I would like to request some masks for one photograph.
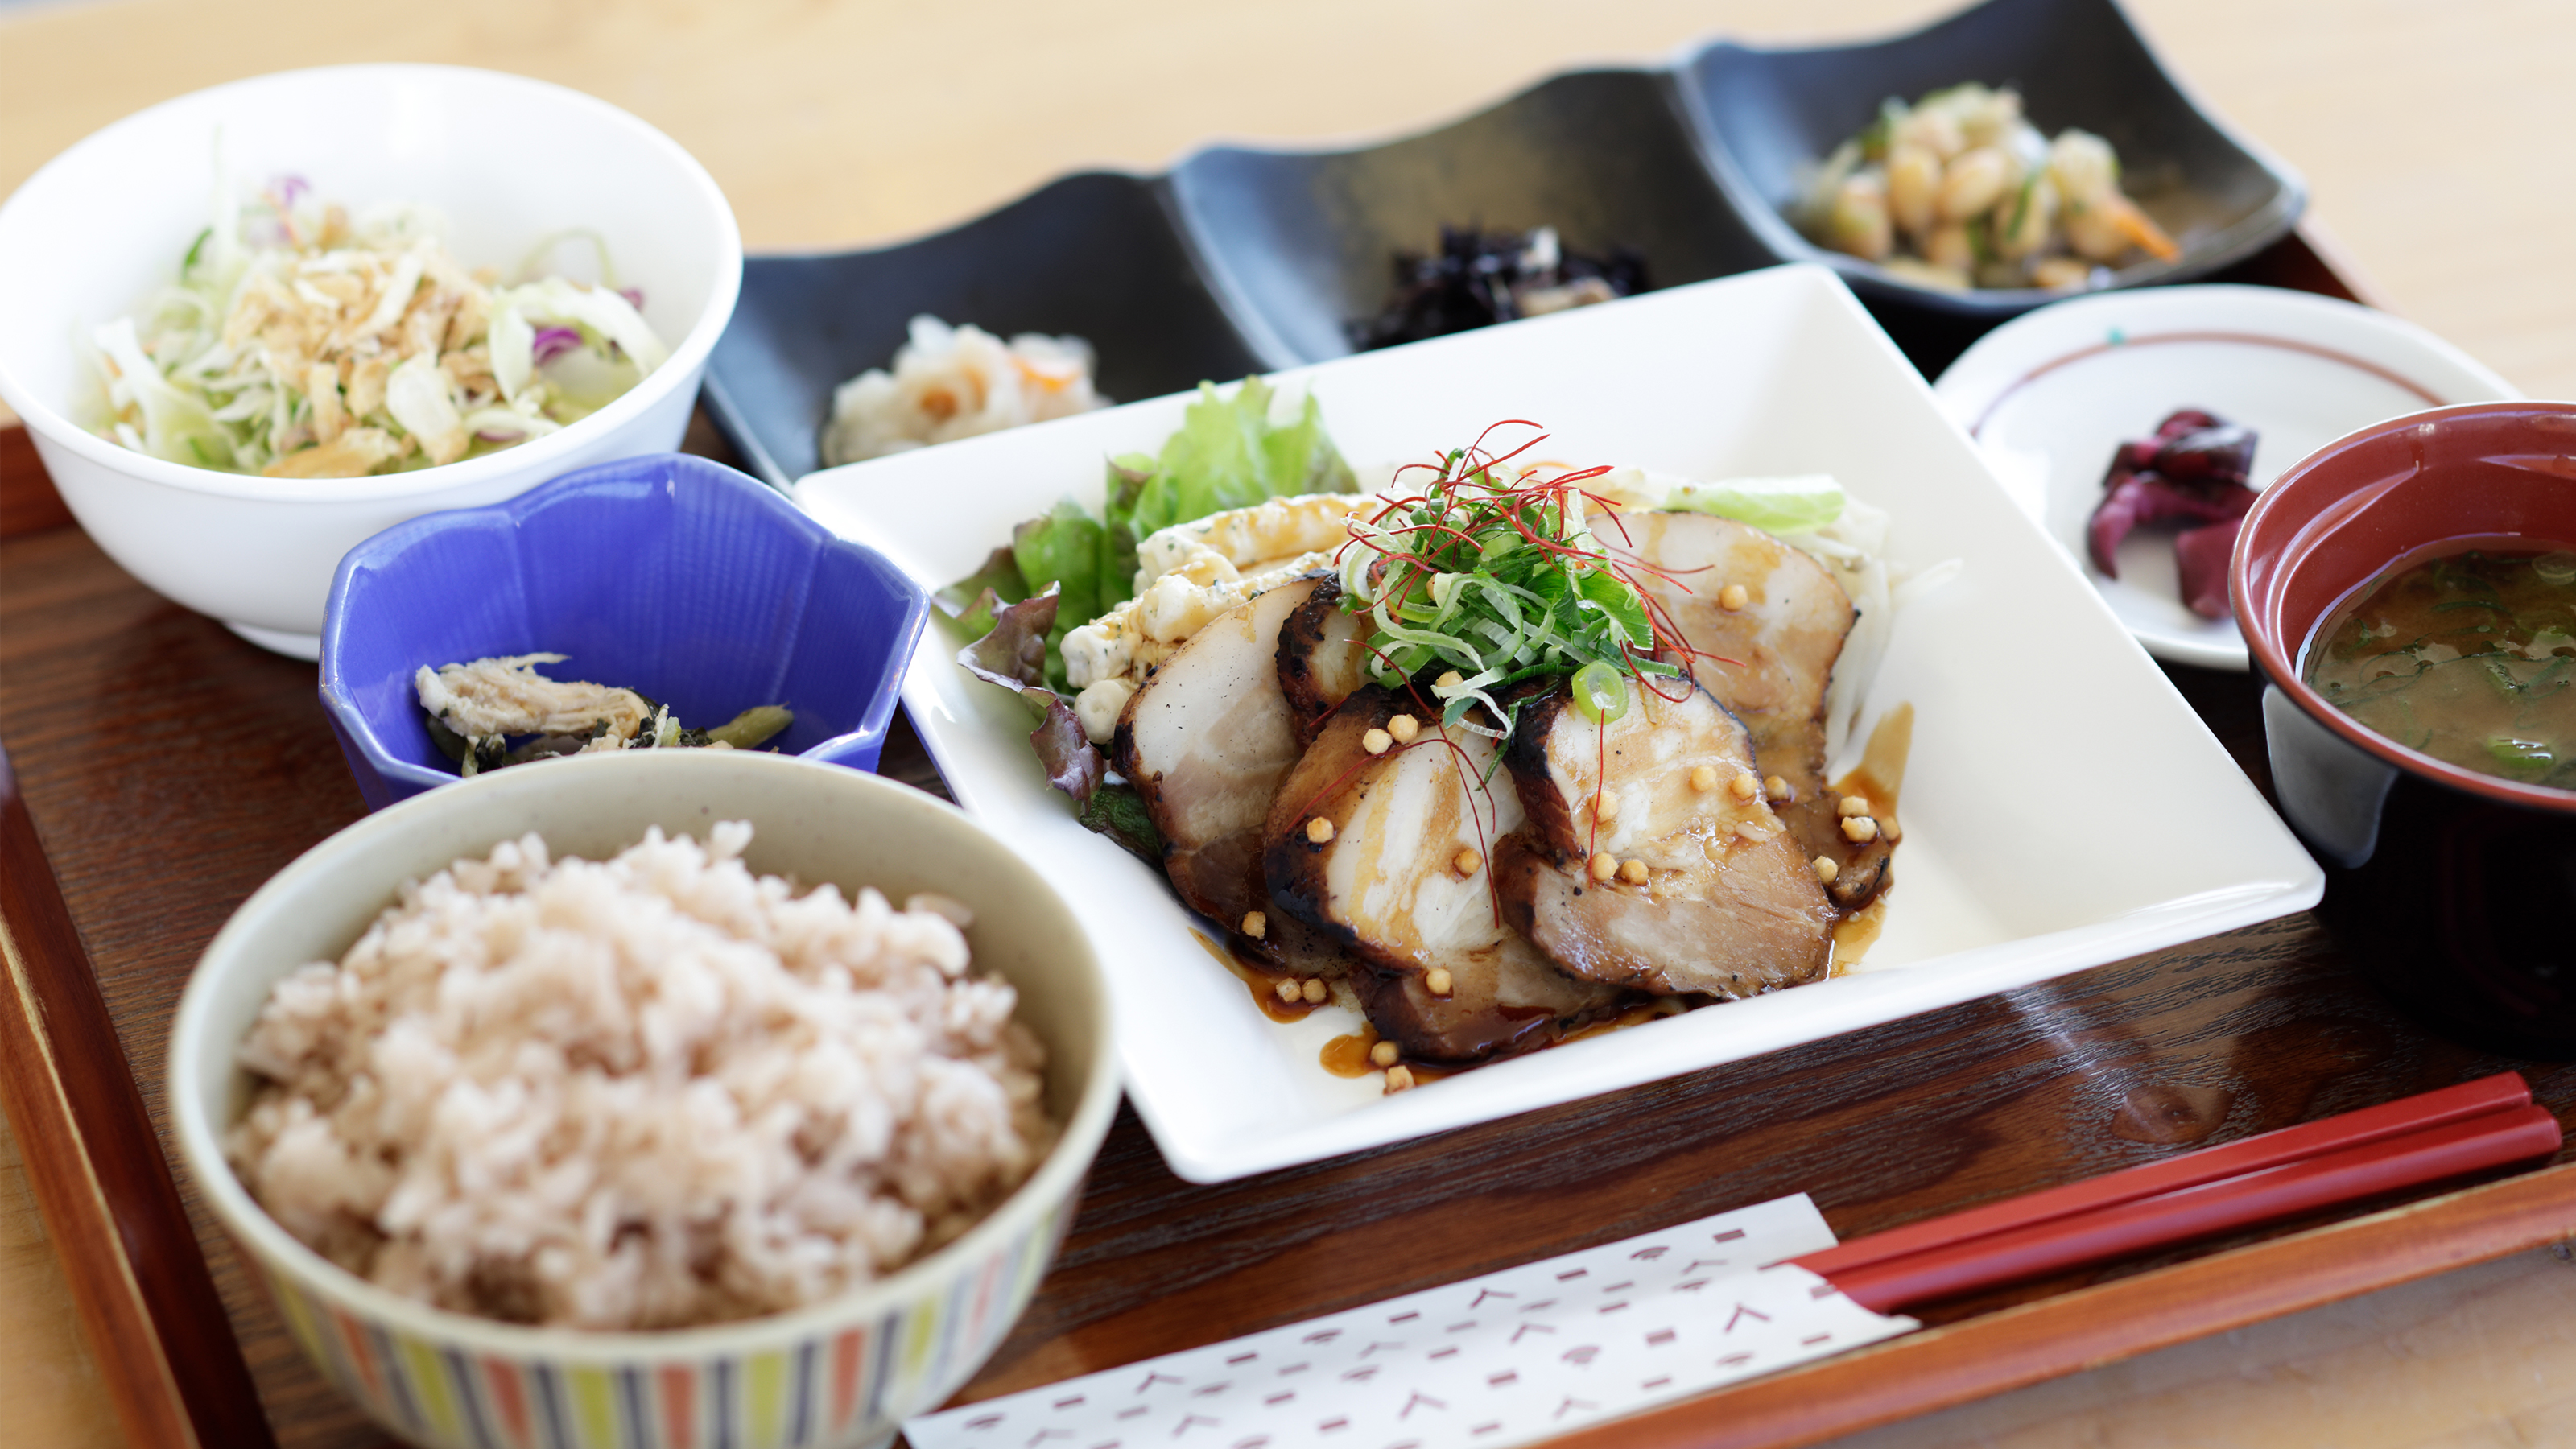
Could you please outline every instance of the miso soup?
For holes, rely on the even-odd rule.
[[[2576,551],[2526,551],[2483,546],[2395,566],[2342,604],[2313,635],[2304,664],[2305,679],[2320,695],[2381,736],[2455,766],[2529,784],[2576,790],[2576,637]]]

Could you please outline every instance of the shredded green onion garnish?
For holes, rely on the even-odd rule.
[[[1632,581],[1644,564],[1614,555],[1588,528],[1582,483],[1610,471],[1603,466],[1542,477],[1536,466],[1509,473],[1505,465],[1544,439],[1540,434],[1508,453],[1492,456],[1479,441],[1398,475],[1431,474],[1429,482],[1365,519],[1353,517],[1339,563],[1343,610],[1371,619],[1369,675],[1383,686],[1399,689],[1435,666],[1447,666],[1430,692],[1441,700],[1442,723],[1499,738],[1508,733],[1512,718],[1496,693],[1533,677],[1586,671],[1597,696],[1602,672],[1644,688],[1646,679],[1682,677],[1687,648],[1658,605]],[[1481,702],[1486,719],[1468,718]]]

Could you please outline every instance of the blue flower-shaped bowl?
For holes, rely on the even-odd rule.
[[[632,688],[666,705],[689,727],[714,727],[753,705],[784,704],[796,718],[772,749],[873,771],[928,607],[924,592],[876,552],[837,538],[774,491],[737,471],[692,455],[636,457],[570,473],[499,505],[425,515],[370,537],[343,557],[331,586],[322,641],[320,693],[353,774],[371,810],[460,778],[430,737],[412,682],[419,667],[544,651],[567,656],[548,675]]]

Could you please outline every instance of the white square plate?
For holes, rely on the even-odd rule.
[[[1287,1026],[1267,1020],[1157,873],[1078,825],[1033,758],[1026,707],[955,666],[955,632],[934,624],[909,670],[903,700],[960,803],[1011,838],[1075,905],[1112,976],[1128,1091],[1173,1169],[1190,1181],[1215,1182],[1481,1122],[1849,1032],[2302,909],[2320,897],[2322,874],[2064,554],[2009,498],[1909,364],[1827,269],[1774,269],[1282,373],[1286,391],[1311,390],[1340,449],[1356,465],[1424,459],[1510,417],[1548,426],[1545,456],[1709,477],[1827,472],[1894,518],[1890,556],[1919,564],[1957,557],[1965,570],[1901,618],[1857,736],[1886,708],[1909,700],[1917,710],[1885,930],[1859,971],[1806,987],[1684,1014],[1461,1073],[1396,1096],[1321,1068],[1318,1051],[1359,1023],[1334,1007]],[[1187,397],[1170,397],[810,475],[795,491],[817,518],[936,588],[968,573],[1023,520],[1069,495],[1097,509],[1109,454],[1154,450],[1179,424]]]

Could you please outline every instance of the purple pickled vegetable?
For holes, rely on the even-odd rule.
[[[2194,409],[2180,409],[2169,415],[2159,423],[2154,436],[2159,443],[2201,430],[2227,426],[2223,421],[2213,414]]]
[[[2180,519],[2212,524],[2241,517],[2255,497],[2250,490],[2239,488],[2225,494],[2182,488],[2154,473],[2138,473],[2123,481],[2097,508],[2088,524],[2088,548],[2094,564],[2107,576],[2117,578],[2116,551],[2129,532],[2141,525]]]
[[[2248,482],[2258,435],[2199,409],[2181,409],[2160,421],[2153,437],[2120,443],[2104,481],[2105,495],[2087,523],[2088,552],[2095,566],[2107,577],[2118,578],[2116,552],[2128,534],[2141,525],[2180,519],[2205,525],[2181,536],[2207,535],[2196,544],[2200,562],[2185,565],[2184,599],[2196,610],[2214,618],[2228,617],[2225,573],[2236,525],[2256,497]],[[2214,597],[2216,613],[2204,607]],[[2208,570],[2214,548],[2214,573]]]
[[[533,339],[534,362],[542,365],[561,355],[582,345],[582,335],[574,328],[559,326],[548,326],[536,330]]]
[[[2156,455],[2162,445],[2159,439],[2124,441],[2115,452],[2109,473],[2105,476],[2104,487],[2107,492],[2131,474],[2153,467]]]
[[[2247,486],[2257,438],[2255,433],[2240,426],[2224,425],[2197,429],[2166,441],[2153,457],[2152,470],[2179,485],[2215,488]]]
[[[2231,617],[2228,573],[2236,536],[2243,520],[2241,516],[2181,531],[2174,541],[2182,599],[2195,612],[2214,621]]]
[[[639,313],[645,304],[645,295],[641,287],[618,288],[618,295],[628,301]]]

